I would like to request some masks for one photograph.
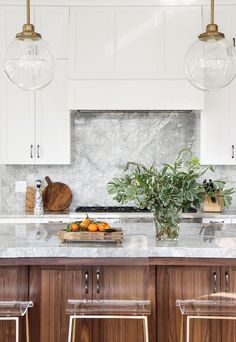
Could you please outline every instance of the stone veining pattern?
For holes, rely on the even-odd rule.
[[[72,164],[68,166],[50,166],[4,165],[0,166],[1,184],[2,210],[24,210],[25,194],[15,192],[15,180],[27,180],[28,185],[34,185],[37,178],[42,180],[48,175],[54,181],[63,181],[71,187],[74,197],[71,209],[78,205],[116,205],[107,193],[106,188],[107,182],[115,176],[120,176],[126,163],[131,160],[149,164],[155,161],[157,164],[163,162],[173,162],[178,151],[184,147],[191,147],[195,152],[197,144],[197,114],[191,111],[139,112],[117,112],[72,112]],[[236,180],[236,167],[218,167],[215,177],[228,177],[232,180]],[[234,199],[234,207],[236,207],[236,199]]]

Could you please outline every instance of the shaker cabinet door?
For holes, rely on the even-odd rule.
[[[148,268],[147,266],[105,266],[103,267],[93,267],[93,298],[96,299],[119,300],[140,300],[151,299],[152,313],[149,319],[150,342],[156,342],[155,329],[155,293],[154,289],[155,279],[155,268],[153,267]],[[137,320],[124,320],[120,319],[116,320],[112,319],[106,319],[102,320],[94,320],[93,329],[93,342],[100,342],[111,341],[122,342],[127,341],[132,342],[143,341],[143,331],[142,322],[138,322]]]
[[[0,106],[1,111],[0,116],[0,133],[1,145],[1,163],[6,164],[34,164],[34,153],[35,149],[34,138],[34,96],[33,92],[27,92],[14,86],[6,79],[4,75],[1,75],[0,80],[1,97]]]
[[[28,268],[21,266],[17,267],[11,266],[7,266],[5,267],[0,267],[0,301],[14,301],[18,300],[23,301],[28,301]],[[8,321],[0,321],[0,342],[15,342],[15,322],[11,321],[7,322]],[[25,335],[25,323],[24,319],[20,319],[20,341],[25,341],[26,336]]]
[[[31,341],[38,342],[64,342],[68,341],[69,316],[66,315],[66,304],[69,299],[92,299],[92,284],[89,282],[88,289],[88,294],[86,294],[85,287],[85,272],[88,272],[89,276],[88,279],[91,280],[91,268],[77,267],[52,267],[31,267],[30,276],[30,284],[29,295],[35,303],[35,309],[33,315],[31,315],[32,324],[33,324],[31,331]],[[92,320],[76,320],[76,342],[92,341]]]
[[[176,307],[176,299],[188,299],[199,298],[202,296],[205,298],[215,290],[218,292],[220,291],[220,268],[200,267],[159,266],[157,269],[157,285],[156,289],[157,303],[157,328],[158,342],[180,342],[181,320],[181,314],[179,308]],[[191,322],[190,342],[221,342],[221,325],[218,321],[196,320]],[[213,272],[216,272],[216,282],[214,282]]]
[[[68,58],[68,51],[69,43],[68,45],[69,27],[69,7],[35,6],[35,25],[36,31],[41,33],[43,39],[47,41],[54,53],[56,58],[64,59]]]
[[[36,129],[36,137],[35,141],[36,157],[35,155],[36,164],[70,164],[70,113],[67,107],[67,68],[68,62],[65,60],[56,60],[56,68],[55,77],[51,84],[49,84],[46,88],[36,92],[36,119],[35,123]]]

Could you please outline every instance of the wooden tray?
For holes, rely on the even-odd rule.
[[[123,239],[123,231],[121,228],[117,228],[115,232],[105,232],[107,231],[102,232],[98,231],[99,232],[90,232],[86,231],[76,232],[68,232],[62,229],[59,233],[59,239],[63,242],[113,242],[122,243]]]

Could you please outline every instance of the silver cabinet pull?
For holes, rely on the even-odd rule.
[[[98,295],[100,292],[100,272],[98,269],[96,272],[96,291]]]
[[[213,273],[213,293],[217,293],[217,274],[214,270]]]
[[[85,294],[88,294],[88,290],[89,276],[88,271],[86,271],[84,276],[85,278]]]
[[[232,159],[236,158],[235,157],[235,147],[236,146],[232,145]]]
[[[40,145],[37,145],[37,158],[40,158]]]
[[[33,159],[33,145],[30,145],[30,158]]]
[[[225,292],[228,293],[229,291],[229,274],[226,270],[225,275]]]
[[[236,39],[234,37],[233,39],[233,47],[235,47],[236,45]]]

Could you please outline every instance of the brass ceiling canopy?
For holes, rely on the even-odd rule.
[[[214,0],[211,0],[211,23],[207,25],[206,30],[205,32],[199,35],[199,39],[205,41],[206,41],[213,38],[217,40],[219,40],[225,38],[225,34],[218,31],[218,27],[214,22]]]
[[[17,34],[16,37],[18,39],[22,40],[27,39],[38,40],[42,38],[40,33],[35,32],[34,25],[33,26],[30,22],[30,0],[26,0],[26,11],[27,23],[23,25],[23,31]]]

